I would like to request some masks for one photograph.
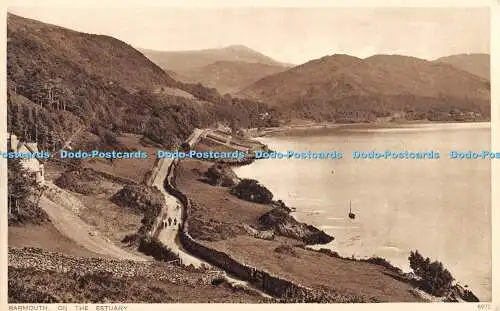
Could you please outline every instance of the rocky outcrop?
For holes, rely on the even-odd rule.
[[[244,179],[231,189],[231,193],[239,198],[244,200],[262,204],[268,204],[272,203],[273,195],[266,187],[260,185],[258,181],[251,179]]]
[[[215,163],[205,172],[205,176],[210,184],[217,186],[229,187],[233,187],[237,185],[241,181],[238,177],[228,165],[220,163]]]
[[[273,229],[277,234],[299,240],[309,245],[316,244],[327,244],[335,239],[322,231],[311,225],[299,222],[289,214],[289,210],[279,207],[275,207],[274,209],[261,216],[259,220],[260,225],[266,230]]]
[[[451,302],[480,302],[479,297],[475,296],[473,292],[457,284],[451,288],[451,292],[449,294],[446,298],[446,301]]]

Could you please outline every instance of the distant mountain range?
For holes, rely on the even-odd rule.
[[[488,119],[490,115],[490,85],[488,80],[464,71],[446,63],[429,61],[412,57],[393,55],[377,55],[363,59],[345,55],[333,55],[314,60],[280,73],[265,77],[238,93],[238,95],[266,102],[278,108],[290,117],[349,122],[374,121],[381,118],[389,118],[441,120]]]
[[[242,45],[234,45],[223,48],[187,51],[157,51],[140,49],[147,57],[169,73],[178,80],[190,83],[200,83],[217,89],[222,93],[234,93],[268,75],[280,72],[292,67],[292,65],[278,62],[267,56]]]
[[[230,93],[236,96],[262,101],[276,107],[288,118],[294,117],[311,119],[350,122],[398,119],[463,120],[489,119],[489,54],[465,54],[448,56],[432,61],[397,55],[377,55],[364,59],[343,55],[328,56],[297,66],[280,63],[260,53],[243,46],[231,46],[226,48],[194,51],[163,52],[143,50],[146,55],[178,80],[191,83],[200,83],[217,89],[222,93]]]
[[[273,65],[258,63],[253,63],[238,61],[217,61],[217,62],[201,67],[172,74],[174,77],[180,81],[192,83],[200,83],[215,88],[222,93],[234,93],[266,76],[284,71],[288,68],[281,65]]]
[[[444,62],[452,65],[458,68],[469,72],[476,75],[484,78],[490,80],[490,54],[483,54],[478,53],[474,54],[460,54],[443,57],[439,58],[435,61]]]
[[[197,50],[175,51],[160,51],[144,49],[139,49],[143,54],[152,60],[161,67],[174,71],[183,71],[206,66],[219,61],[227,61],[253,63],[259,63],[267,65],[282,66],[288,66],[290,65],[278,62],[267,56],[242,45],[232,45],[224,48]]]
[[[488,120],[490,116],[490,81],[480,76],[480,68],[487,73],[488,62],[484,62],[484,57],[475,55],[453,56],[432,61],[398,55],[378,55],[363,59],[345,55],[326,56],[295,67],[278,62],[262,54],[242,46],[197,51],[171,52],[139,51],[124,42],[108,36],[88,34],[8,14],[7,31],[8,129],[25,140],[37,139],[42,146],[61,144],[74,132],[82,127],[100,137],[104,144],[111,141],[112,133],[127,132],[141,134],[148,140],[168,146],[178,143],[188,135],[194,127],[210,126],[220,121],[235,127],[275,126],[294,118],[322,121],[349,122],[369,122],[409,120],[453,121]],[[233,94],[223,96],[221,92]]]

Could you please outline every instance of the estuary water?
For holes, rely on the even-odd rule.
[[[410,271],[408,257],[410,250],[418,249],[422,255],[442,261],[461,285],[466,285],[483,301],[491,300],[491,160],[475,159],[449,159],[448,151],[475,151],[490,150],[490,123],[472,123],[450,124],[420,124],[391,127],[356,126],[290,131],[259,139],[275,151],[338,151],[343,153],[343,159],[264,159],[236,169],[236,173],[241,177],[257,179],[272,191],[276,199],[281,199],[289,206],[297,208],[294,215],[297,219],[315,225],[336,238],[326,246],[345,256],[367,257],[380,256],[406,271]],[[352,151],[388,151],[439,151],[440,159],[353,159]],[[348,216],[350,200],[356,217],[353,221]]]

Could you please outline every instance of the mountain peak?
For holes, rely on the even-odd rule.
[[[165,70],[171,70],[180,72],[197,68],[200,68],[212,64],[218,61],[238,61],[250,63],[259,63],[269,65],[281,66],[286,67],[285,65],[278,62],[271,58],[244,45],[237,44],[235,45],[231,45],[221,48],[215,48],[199,50],[175,51],[161,51],[141,50],[146,56]]]
[[[225,49],[239,51],[248,51],[257,52],[244,45],[238,44],[235,45],[230,45],[222,49]]]

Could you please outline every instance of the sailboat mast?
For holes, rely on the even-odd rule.
[[[351,209],[351,199],[350,201],[350,206],[349,204],[350,210],[350,214],[352,212]]]

